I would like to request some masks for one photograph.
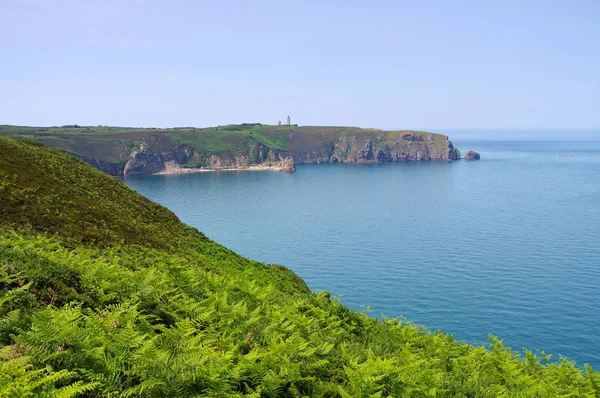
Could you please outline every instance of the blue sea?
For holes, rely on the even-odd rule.
[[[464,154],[468,148],[481,152],[481,161],[423,162],[365,165],[347,164],[299,166],[296,173],[233,171],[164,176],[135,176],[125,180],[133,189],[173,210],[183,221],[206,233],[210,238],[252,259],[286,265],[302,277],[313,290],[328,290],[354,309],[371,311],[372,316],[404,317],[433,330],[439,329],[471,344],[485,344],[491,332],[515,350],[544,350],[558,360],[560,354],[582,365],[588,363],[600,370],[600,142],[454,141]]]

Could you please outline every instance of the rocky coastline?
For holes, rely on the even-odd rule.
[[[343,163],[374,163],[424,161],[453,161],[461,159],[461,152],[446,135],[412,130],[389,131],[351,127],[321,126],[277,126],[253,123],[203,128],[185,127],[165,129],[94,126],[33,127],[21,126],[0,126],[0,135],[33,140],[71,154],[105,173],[116,176],[164,174],[177,174],[208,171],[249,170],[295,172],[297,164]],[[475,159],[474,154],[467,154],[466,159]]]
[[[117,175],[130,175],[151,174],[164,175],[196,172],[238,170],[294,172],[297,164],[350,163],[377,163],[419,161],[452,161],[461,159],[461,153],[445,135],[422,132],[402,132],[398,134],[382,134],[375,136],[363,136],[360,132],[353,134],[343,134],[335,140],[311,140],[291,133],[291,143],[288,150],[275,150],[265,145],[259,144],[250,151],[240,153],[212,154],[203,154],[197,151],[191,146],[180,146],[168,150],[156,151],[158,145],[146,140],[140,143],[136,151],[132,152],[123,167],[122,171],[118,170]],[[89,163],[105,171],[115,172],[96,160]]]
[[[151,174],[154,175],[173,175],[194,173],[201,172],[239,171],[263,171],[286,172],[295,172],[296,168],[293,160],[290,158],[283,161],[273,162],[268,162],[259,164],[235,167],[229,167],[207,168],[206,167],[194,168],[181,167],[175,161],[168,161],[164,163],[164,170]]]

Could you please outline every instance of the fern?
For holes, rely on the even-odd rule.
[[[114,397],[269,396],[357,397],[361,396],[436,397],[512,397],[599,396],[600,375],[587,366],[584,372],[566,359],[551,363],[546,355],[525,352],[524,357],[504,346],[501,340],[491,336],[489,348],[467,345],[444,333],[433,332],[402,319],[374,319],[350,309],[326,292],[313,293],[289,270],[248,260],[205,238],[202,234],[178,222],[173,214],[141,197],[115,180],[89,170],[84,164],[39,146],[9,142],[0,138],[0,321],[0,396],[109,396]],[[27,159],[28,175],[5,161],[10,157],[15,164]]]

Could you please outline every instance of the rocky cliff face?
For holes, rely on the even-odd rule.
[[[375,163],[430,160],[447,161],[460,159],[460,152],[452,143],[447,136],[428,133],[413,132],[399,133],[383,133],[366,138],[356,134],[344,134],[335,141],[323,142],[320,147],[310,148],[306,150],[300,149],[289,153],[297,164],[332,163],[342,162],[349,163]]]
[[[112,163],[99,158],[83,156],[79,156],[75,155],[77,157],[92,166],[110,175],[117,176],[124,176],[124,163]]]
[[[142,142],[138,149],[131,154],[128,161],[120,170],[114,167],[107,167],[107,164],[100,162],[88,163],[112,175],[132,175],[166,173],[180,173],[200,168],[208,170],[244,169],[254,166],[260,166],[266,169],[292,172],[296,171],[294,160],[288,156],[283,156],[263,145],[257,145],[251,153],[216,155],[218,154],[202,154],[195,151],[190,146],[179,146],[168,150],[158,151],[146,142]]]
[[[185,146],[177,147],[172,149],[160,151],[154,149],[144,141],[139,146],[138,150],[132,153],[124,167],[123,171],[123,175],[150,174],[154,174],[165,170],[165,162],[174,162],[178,164],[186,164],[191,154],[191,150]]]

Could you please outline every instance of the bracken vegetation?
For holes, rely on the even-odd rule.
[[[311,293],[301,279],[282,266],[272,266],[248,260],[206,238],[202,233],[179,222],[173,213],[135,193],[125,185],[74,158],[30,141],[16,141],[0,137],[0,397],[189,397],[193,396],[316,397],[436,397],[559,397],[600,397],[600,375],[587,366],[583,371],[565,359],[550,363],[531,352],[517,355],[492,336],[488,348],[469,345],[455,340],[452,336],[393,319],[375,319],[349,309],[325,292]]]

